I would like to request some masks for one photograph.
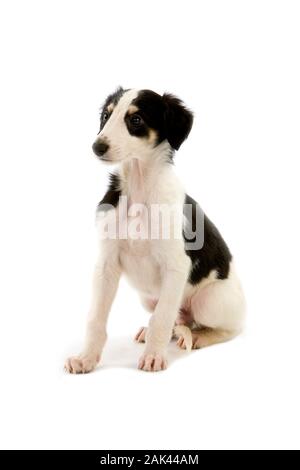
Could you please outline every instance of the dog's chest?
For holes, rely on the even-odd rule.
[[[131,284],[138,290],[143,293],[149,295],[154,295],[159,292],[161,280],[160,269],[159,265],[155,260],[151,252],[151,241],[141,240],[123,240],[120,244],[120,261],[123,270]]]
[[[123,240],[119,240],[120,258],[121,265],[131,284],[142,293],[153,295],[159,290],[160,282],[160,267],[154,256],[154,249],[157,241],[151,239],[149,219],[145,208],[138,212],[134,215],[129,211],[127,222],[127,237]]]

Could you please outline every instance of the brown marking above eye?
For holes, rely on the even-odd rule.
[[[112,103],[110,103],[107,107],[106,109],[109,114],[113,112],[114,108],[114,104]]]
[[[131,115],[138,112],[139,111],[138,107],[134,105],[130,105],[128,109],[128,115]]]

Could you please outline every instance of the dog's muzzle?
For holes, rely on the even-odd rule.
[[[108,151],[109,147],[109,145],[104,141],[100,139],[97,139],[92,146],[93,152],[94,152],[96,156],[101,157]]]

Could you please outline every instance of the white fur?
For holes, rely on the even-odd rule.
[[[80,355],[67,360],[66,369],[70,372],[88,372],[94,368],[99,361],[106,338],[106,323],[113,300],[116,293],[121,273],[125,274],[140,294],[143,303],[152,313],[146,335],[144,330],[142,340],[146,339],[145,350],[139,362],[139,369],[157,371],[167,367],[166,353],[180,307],[187,307],[191,312],[193,321],[198,324],[213,329],[213,333],[202,334],[200,344],[198,336],[193,345],[206,345],[225,340],[238,334],[242,329],[244,310],[244,299],[238,279],[232,264],[228,280],[218,280],[214,271],[196,286],[191,286],[187,281],[191,265],[190,259],[185,253],[183,240],[174,237],[168,240],[161,239],[155,240],[114,239],[101,241],[100,254],[96,264],[93,285],[93,294],[84,349]],[[124,94],[115,108],[111,117],[100,134],[100,138],[109,140],[110,146],[109,157],[120,164],[119,168],[122,184],[122,194],[127,195],[130,204],[143,203],[148,207],[157,203],[182,208],[185,196],[185,192],[166,158],[170,148],[166,141],[155,147],[145,140],[130,136],[124,123],[124,116],[131,102],[137,95],[137,91],[131,91]],[[181,230],[183,222],[182,209],[176,215],[173,222]],[[118,217],[117,209],[111,209],[111,215]],[[181,338],[180,346],[184,348],[184,342]]]

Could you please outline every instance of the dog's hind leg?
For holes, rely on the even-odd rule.
[[[245,313],[245,302],[243,293],[239,281],[232,269],[228,279],[215,280],[195,293],[191,299],[191,311],[195,324],[199,326],[192,330],[192,348],[197,349],[228,341],[242,332]],[[185,342],[181,336],[178,341],[180,348],[185,348]]]
[[[237,336],[239,332],[237,331],[228,331],[220,329],[215,329],[204,327],[204,328],[191,331],[192,337],[192,349],[198,349],[210,346],[214,344],[225,342],[230,340]],[[186,342],[183,336],[180,336],[176,344],[182,349],[186,349]]]
[[[157,300],[144,296],[146,297],[141,297],[141,301],[144,308],[150,313],[154,311],[157,304]],[[146,337],[147,327],[141,327],[133,339],[139,343],[144,343]]]
[[[139,343],[144,343],[146,338],[147,327],[141,327],[135,336],[135,341]]]

